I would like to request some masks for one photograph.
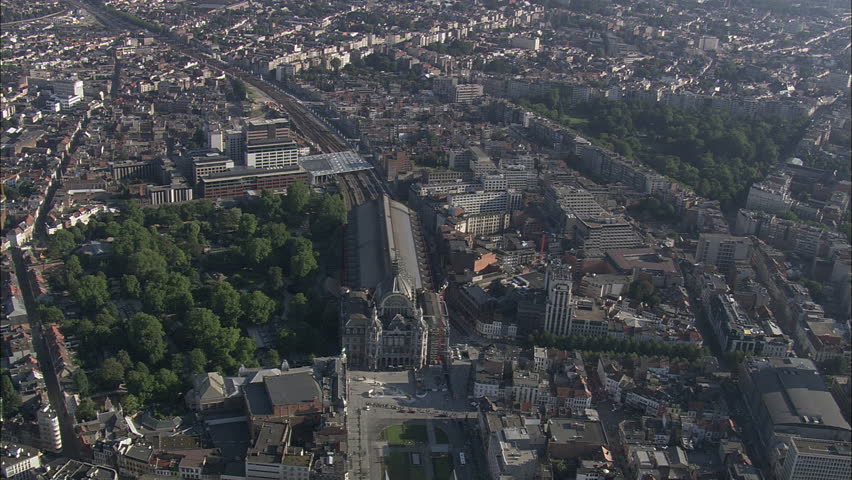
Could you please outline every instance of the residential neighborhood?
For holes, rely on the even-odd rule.
[[[618,480],[843,480],[852,475],[852,325],[852,142],[852,44],[848,1],[493,0],[309,2],[257,0],[3,0],[0,30],[2,369],[2,473],[4,479],[193,480]]]

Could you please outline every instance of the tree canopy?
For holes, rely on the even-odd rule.
[[[653,284],[649,279],[643,278],[638,278],[631,282],[628,288],[628,297],[650,305],[650,306],[654,306],[660,303],[660,299]]]
[[[570,86],[554,88],[548,96],[530,102],[526,100],[520,102],[532,111],[576,129],[591,140],[628,158],[638,160],[659,172],[694,188],[699,195],[719,201],[724,209],[736,208],[742,203],[752,183],[763,178],[778,161],[780,152],[794,144],[805,123],[804,119],[789,124],[778,121],[759,119],[755,121],[733,117],[718,110],[681,111],[662,104],[648,104],[640,102],[615,102],[599,100],[576,104],[571,102]]]
[[[149,364],[156,364],[163,359],[166,352],[165,334],[162,323],[157,317],[143,313],[139,313],[130,318],[128,325],[128,335],[132,338],[131,347],[135,350],[139,357],[147,358]]]
[[[340,196],[314,194],[303,182],[292,185],[287,196],[262,192],[259,198],[245,199],[237,207],[219,208],[204,200],[144,209],[132,203],[123,206],[121,214],[104,213],[82,228],[75,227],[52,239],[54,255],[65,259],[65,273],[54,274],[50,281],[67,288],[82,312],[79,318],[67,318],[55,307],[40,306],[39,313],[44,323],[55,323],[80,341],[77,358],[80,367],[74,375],[75,388],[84,399],[79,418],[88,418],[95,413],[86,396],[102,391],[113,391],[123,384],[128,392],[121,405],[130,412],[142,409],[161,414],[180,414],[184,407],[180,394],[188,389],[193,375],[207,371],[234,372],[240,365],[259,366],[262,361],[280,363],[279,351],[266,348],[261,352],[246,330],[271,323],[276,332],[284,326],[276,312],[281,312],[285,284],[296,293],[290,308],[300,319],[287,354],[328,354],[336,351],[336,343],[323,340],[337,337],[336,307],[313,276],[339,266],[322,264],[321,257],[315,247],[331,252],[346,213]],[[79,243],[113,237],[111,255],[84,261],[71,253]],[[305,321],[316,315],[317,322]]]
[[[290,273],[297,278],[304,278],[317,268],[317,260],[310,241],[304,238],[299,237],[291,240],[292,244],[291,248],[290,267]]]
[[[297,181],[290,185],[287,189],[286,203],[289,211],[297,214],[301,214],[310,201],[310,191],[307,185],[301,181]]]
[[[689,361],[695,361],[710,354],[705,348],[679,343],[670,343],[658,341],[638,341],[633,339],[619,338],[607,336],[603,337],[592,337],[578,336],[560,337],[544,332],[535,331],[526,338],[527,346],[539,346],[554,347],[566,350],[576,350],[596,352],[631,353],[647,356],[663,356],[671,358],[682,358]]]
[[[100,274],[98,275],[87,275],[82,277],[73,292],[76,301],[86,313],[95,313],[111,302],[111,298],[108,287],[107,281],[105,275]]]
[[[77,243],[72,232],[65,229],[61,229],[48,237],[48,252],[51,257],[58,258],[63,258],[76,248]]]
[[[5,419],[13,417],[18,413],[22,403],[21,397],[17,390],[15,389],[10,376],[8,372],[4,370],[0,379],[0,400],[2,400],[2,411],[0,411],[0,418]]]

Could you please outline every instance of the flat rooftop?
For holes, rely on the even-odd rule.
[[[252,127],[252,126],[256,127],[272,125],[285,124],[289,124],[289,118],[276,118],[274,119],[258,119],[249,121],[247,126]]]
[[[571,418],[556,418],[549,421],[550,431],[552,437],[552,441],[557,443],[578,442],[605,445],[606,441],[600,422],[587,421]]]
[[[246,459],[248,463],[278,463],[282,461],[283,447],[288,427],[286,424],[282,424],[262,423],[253,447],[247,451]]]
[[[852,445],[848,442],[843,442],[813,439],[798,437],[790,437],[795,444],[800,453],[812,455],[839,455],[847,457],[852,454]]]
[[[273,176],[283,174],[299,173],[302,169],[297,166],[291,166],[274,169],[267,169],[239,166],[232,169],[225,171],[213,173],[204,177],[203,181],[208,181],[236,178],[254,176]]]
[[[294,466],[309,467],[311,463],[312,455],[286,455],[282,460],[282,464],[289,466]]]
[[[280,137],[278,138],[272,138],[249,140],[247,143],[247,149],[256,146],[279,145],[291,144],[295,146],[295,141],[289,137]]]
[[[676,273],[677,271],[673,261],[669,258],[662,257],[650,248],[639,248],[635,249],[622,249],[608,250],[606,253],[607,258],[619,269],[623,271],[629,271],[635,268],[648,271],[658,271],[664,273]]]
[[[574,309],[574,320],[585,321],[592,321],[603,322],[606,318],[605,311],[592,299],[581,297],[577,297],[578,303],[577,308]]]

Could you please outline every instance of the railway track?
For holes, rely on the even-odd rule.
[[[147,31],[160,41],[169,44],[186,55],[200,62],[223,71],[227,75],[240,80],[256,88],[274,100],[288,115],[296,130],[311,142],[323,153],[329,153],[343,151],[351,149],[348,144],[333,134],[301,104],[269,83],[251,74],[197,50],[192,47],[165,34]],[[97,6],[86,2],[70,1],[71,4],[86,10],[107,27],[111,27],[126,32],[139,32],[144,30],[121,18],[117,17],[102,10]]]
[[[193,59],[208,66],[219,69],[229,76],[240,80],[256,88],[268,96],[289,116],[294,129],[323,153],[330,153],[351,150],[347,142],[333,133],[303,105],[294,98],[263,79],[208,55],[166,34],[147,31],[160,41],[169,44]],[[376,198],[388,191],[373,171],[363,172],[342,174],[337,177],[337,185],[348,210]],[[140,32],[144,30],[138,26],[102,10],[95,5],[77,0],[70,0],[69,3],[86,10],[104,25],[126,32]]]
[[[351,209],[368,201],[379,198],[384,192],[384,188],[377,182],[377,177],[366,172],[340,174],[337,178],[337,184],[347,209]]]
[[[339,192],[342,197],[347,211],[350,211],[355,205],[353,195],[351,189],[343,175],[337,177],[336,181],[338,188]]]
[[[223,71],[228,75],[238,79],[256,88],[274,100],[288,115],[296,130],[310,141],[323,153],[329,153],[350,150],[349,145],[339,139],[333,134],[303,106],[286,94],[267,82],[251,74],[218,60],[197,52],[186,53],[198,60]]]

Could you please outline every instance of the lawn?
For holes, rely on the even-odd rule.
[[[589,120],[584,118],[568,116],[569,115],[563,115],[562,120],[567,123],[569,127],[576,127],[584,125],[590,122]]]
[[[449,444],[449,441],[448,436],[444,430],[438,427],[435,427],[435,440],[437,444]]]
[[[433,466],[434,480],[449,480],[451,477],[453,468],[451,459],[445,455],[432,458]]]
[[[423,480],[425,477],[424,467],[412,465],[409,460],[409,453],[405,452],[391,452],[388,456],[384,458],[384,466],[390,480]]]
[[[428,439],[426,428],[424,425],[396,425],[386,428],[382,433],[382,439],[387,441],[390,446],[399,446],[412,445],[418,443],[427,443]]]

